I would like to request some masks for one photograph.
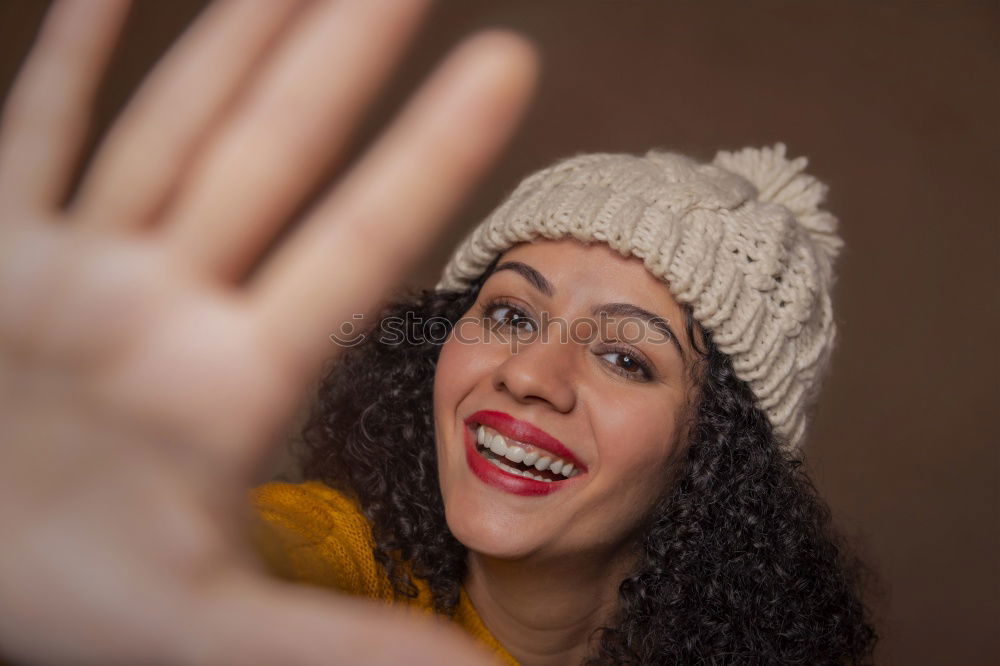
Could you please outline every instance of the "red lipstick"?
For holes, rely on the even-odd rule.
[[[572,483],[579,476],[586,472],[586,468],[562,443],[534,426],[502,412],[488,411],[479,411],[465,420],[465,442],[468,465],[473,473],[486,484],[511,493],[526,496],[542,496],[550,494]],[[509,473],[491,463],[478,453],[473,428],[476,424],[488,426],[508,438],[543,449],[573,464],[581,471],[579,475],[564,480],[549,482],[540,481]]]
[[[489,485],[504,491],[523,496],[545,496],[558,490],[570,480],[560,482],[545,482],[527,478],[508,473],[489,462],[476,451],[475,437],[468,425],[465,429],[465,441],[467,462],[471,470],[480,480]]]
[[[491,428],[508,438],[541,448],[573,464],[582,473],[587,472],[587,467],[562,443],[544,431],[527,422],[519,420],[508,414],[502,412],[489,410],[480,410],[464,420],[467,426],[477,423]]]

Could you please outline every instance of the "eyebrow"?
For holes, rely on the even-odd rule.
[[[509,261],[499,265],[494,269],[493,274],[506,270],[510,270],[515,272],[523,277],[538,290],[546,296],[551,298],[554,294],[555,290],[551,283],[540,273],[532,267],[522,262],[516,261]]]
[[[671,343],[676,349],[686,368],[687,358],[679,342],[679,338],[666,319],[641,307],[627,303],[607,303],[596,307],[591,311],[594,316],[603,313],[607,316],[616,317],[632,317],[642,320],[668,337]],[[493,274],[506,270],[512,271],[520,275],[545,296],[551,298],[555,292],[553,285],[539,272],[529,265],[518,261],[508,261],[499,265],[494,269]]]

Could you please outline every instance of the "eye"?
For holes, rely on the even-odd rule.
[[[482,309],[483,316],[494,324],[514,328],[526,333],[532,333],[535,329],[534,323],[522,310],[512,303],[498,299],[486,302]]]
[[[648,364],[643,360],[634,352],[622,349],[607,351],[599,355],[604,359],[612,366],[612,369],[627,378],[642,381],[649,381],[653,374],[650,369]]]

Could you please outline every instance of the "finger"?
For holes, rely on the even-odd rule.
[[[193,653],[181,656],[182,663],[285,664],[307,665],[348,664],[359,666],[439,666],[443,664],[461,664],[465,666],[486,666],[496,663],[484,649],[454,627],[437,618],[418,615],[416,611],[403,611],[330,591],[276,583],[248,582],[221,596],[221,601],[205,611],[199,622],[200,640],[177,640],[174,645],[186,645]]]
[[[426,8],[426,1],[353,0],[317,6],[304,20],[288,46],[268,66],[234,119],[214,141],[191,174],[191,179],[177,205],[167,216],[164,229],[175,251],[221,278],[235,278],[248,268],[319,177],[332,156],[342,148],[360,114],[382,84]]]
[[[192,26],[147,79],[104,141],[83,183],[72,209],[88,227],[119,228],[144,224],[161,208],[199,145],[240,91],[249,76],[301,3],[231,0],[210,5],[203,17]]]
[[[492,32],[472,38],[457,49],[344,181],[307,219],[304,225],[257,274],[250,288],[262,325],[284,345],[305,374],[330,352],[327,336],[336,323],[367,311],[435,237],[448,213],[452,211],[504,145],[526,105],[536,77],[537,63],[534,47],[511,33]]]
[[[127,13],[127,0],[76,1],[62,0],[55,5],[46,18],[35,44],[8,98],[0,127],[0,200],[5,206],[54,207],[60,205],[70,181],[89,121],[91,104],[100,82],[101,75]]]

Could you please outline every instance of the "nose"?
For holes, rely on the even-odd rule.
[[[523,345],[508,349],[506,358],[497,366],[493,374],[492,382],[495,389],[506,392],[522,403],[544,402],[563,414],[572,411],[576,403],[576,390],[573,383],[573,358],[574,344],[559,340],[557,335],[555,340],[535,340]]]

